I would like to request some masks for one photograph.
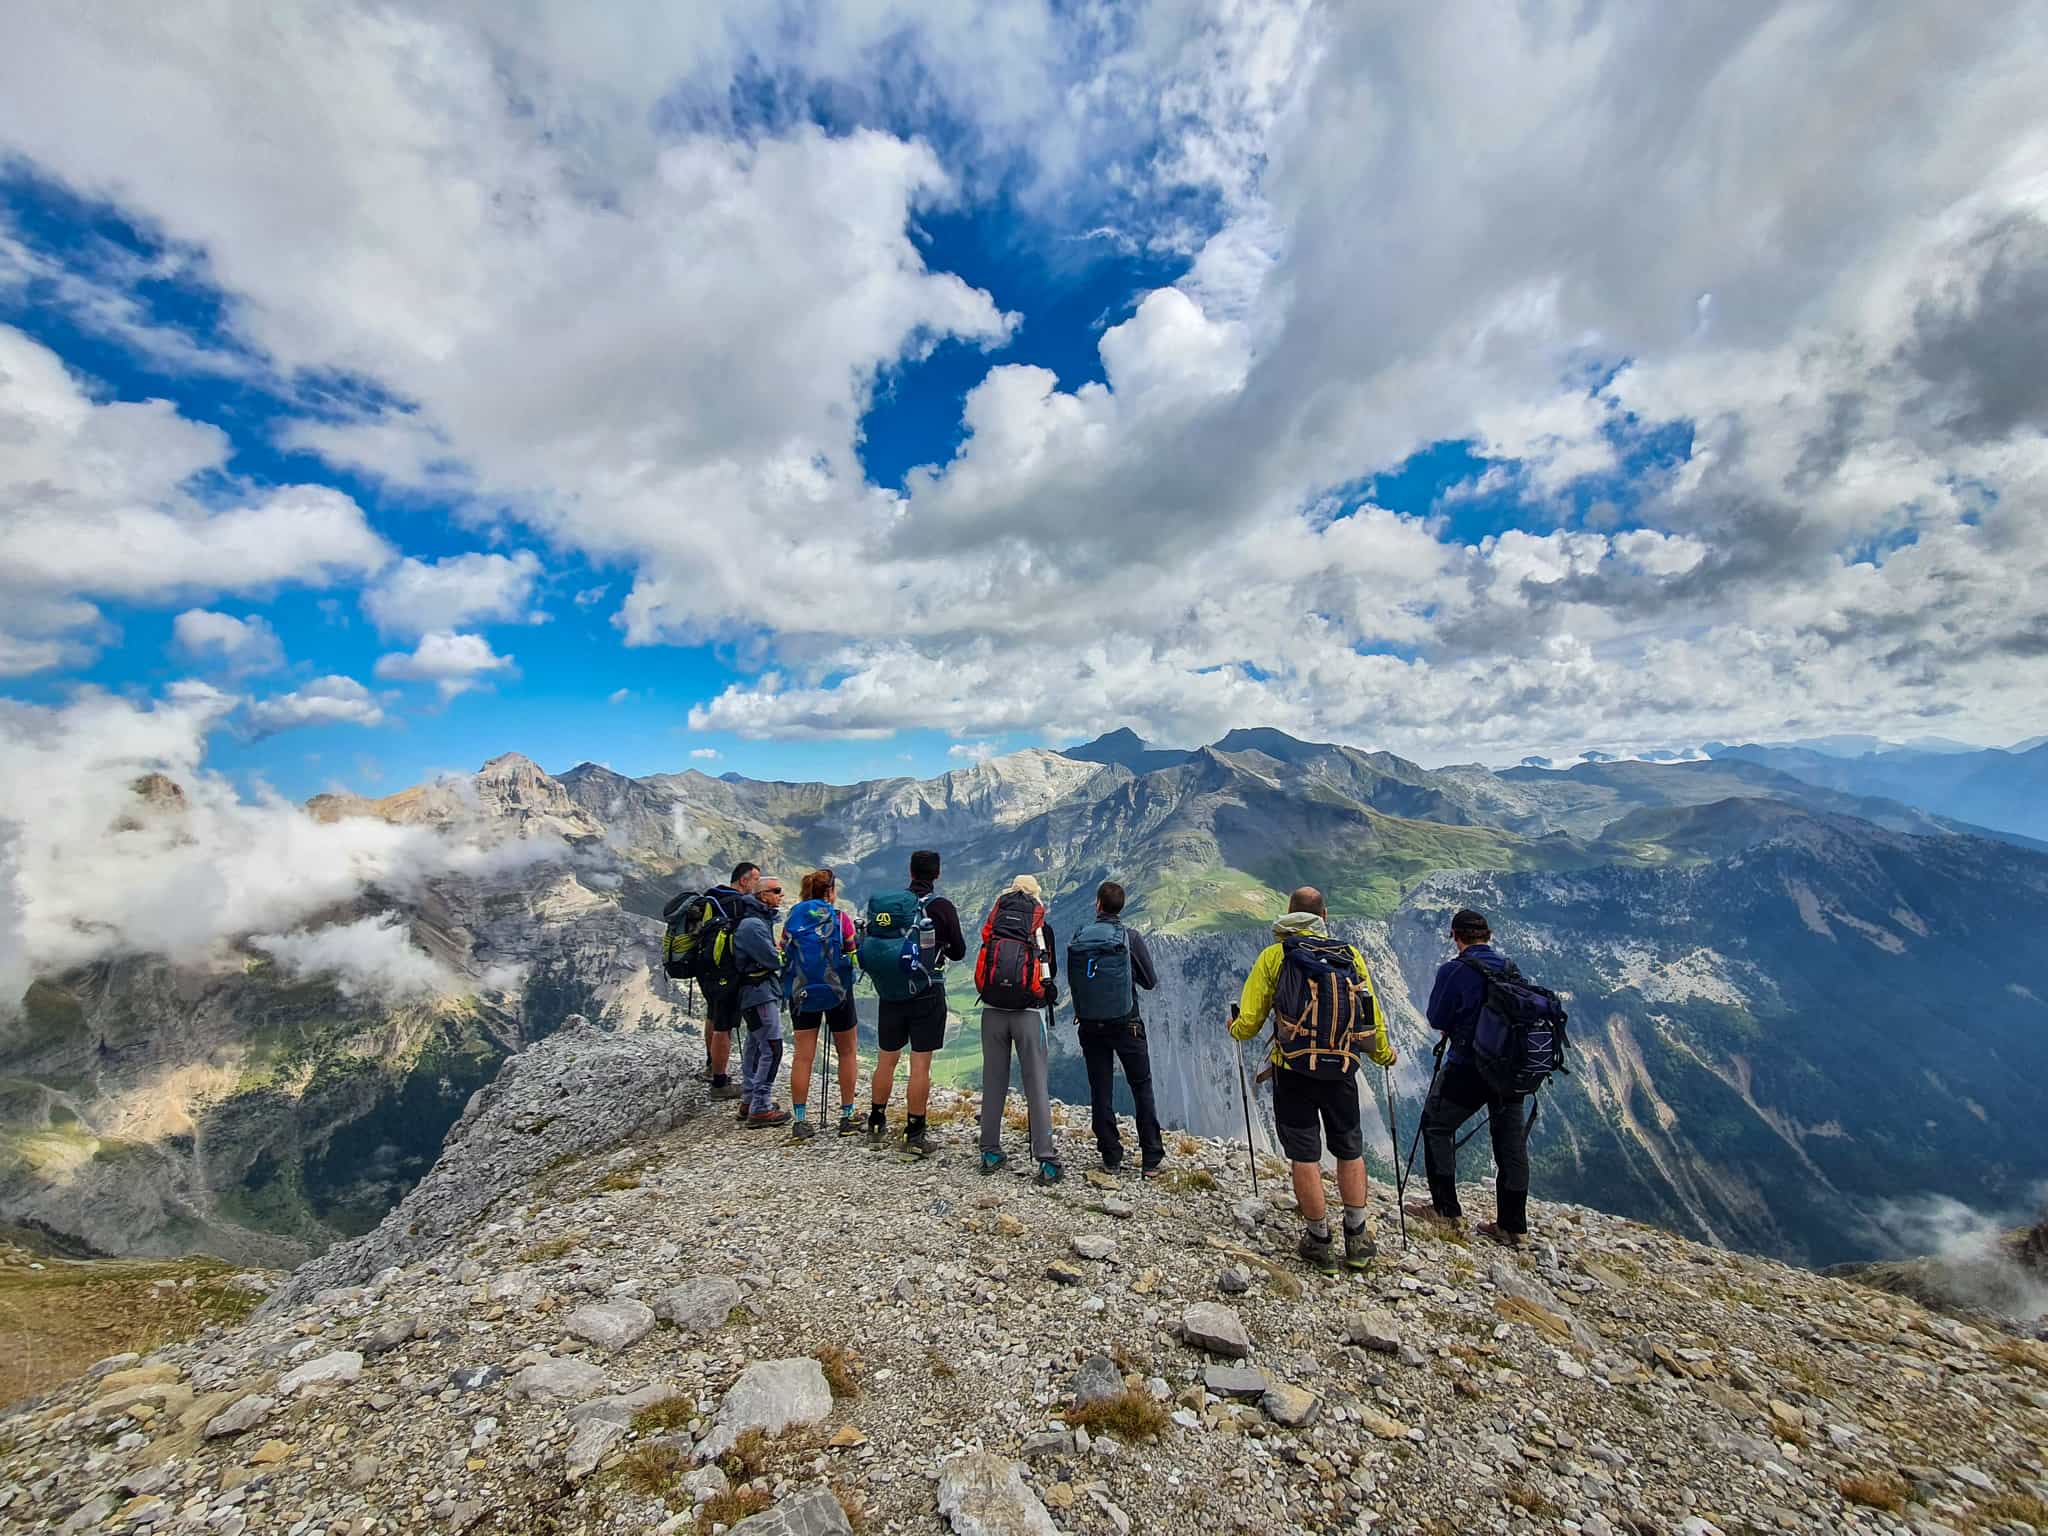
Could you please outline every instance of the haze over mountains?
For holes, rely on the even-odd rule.
[[[1288,889],[1314,882],[1368,954],[1395,1024],[1404,1133],[1428,1078],[1428,1035],[1419,1014],[1455,906],[1480,905],[1530,972],[1571,993],[1579,1062],[1547,1095],[1535,1149],[1541,1189],[1736,1245],[1819,1263],[1889,1252],[1888,1202],[1927,1193],[1993,1211],[2022,1206],[2048,1174],[2037,1087],[2048,1073],[2048,1009],[2026,951],[2048,924],[2048,857],[2013,826],[1980,826],[1852,784],[1815,784],[1744,752],[1680,763],[1586,763],[1567,770],[1420,767],[1395,756],[1243,729],[1194,751],[1161,751],[1122,731],[1067,752],[1027,750],[925,780],[772,784],[689,772],[629,778],[588,762],[553,776],[519,755],[379,800],[321,795],[304,810],[311,829],[381,829],[482,850],[413,880],[370,880],[293,928],[169,958],[119,948],[35,981],[18,1016],[0,1022],[0,1220],[39,1223],[109,1251],[210,1250],[278,1262],[365,1228],[420,1174],[468,1094],[512,1051],[580,1014],[614,1027],[673,1027],[683,1000],[655,970],[661,902],[744,855],[787,874],[827,862],[851,901],[899,878],[913,847],[943,849],[946,890],[973,921],[1013,873],[1038,874],[1062,934],[1071,934],[1103,877],[1132,887],[1131,920],[1157,934],[1163,987],[1145,1006],[1165,1118],[1211,1135],[1241,1126],[1236,1067],[1219,1019]],[[196,812],[170,780],[138,786],[132,817],[172,838]],[[962,967],[951,977],[958,1024],[947,1071],[972,1082],[972,999]],[[1063,1020],[1054,1082],[1080,1097],[1079,1065]]]

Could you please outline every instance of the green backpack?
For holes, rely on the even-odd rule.
[[[865,930],[856,957],[882,1000],[905,1001],[925,993],[938,978],[937,935],[925,908],[925,899],[908,890],[873,894],[868,901]]]

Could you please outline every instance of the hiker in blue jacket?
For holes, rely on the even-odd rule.
[[[1487,998],[1487,983],[1474,967],[1498,974],[1506,967],[1507,959],[1492,946],[1488,918],[1472,909],[1462,909],[1453,916],[1449,933],[1458,957],[1440,965],[1427,1006],[1427,1022],[1444,1037],[1445,1054],[1421,1118],[1430,1204],[1408,1206],[1409,1214],[1457,1226],[1463,1221],[1456,1176],[1456,1139],[1460,1128],[1482,1109],[1487,1111],[1496,1171],[1496,1220],[1476,1226],[1475,1233],[1508,1247],[1519,1246],[1526,1232],[1529,1174],[1524,1096],[1496,1094],[1481,1076],[1472,1056],[1472,1039]]]
[[[779,879],[763,875],[751,894],[740,897],[740,920],[733,937],[740,1013],[747,1031],[742,1061],[745,1096],[738,1114],[742,1124],[753,1128],[788,1124],[791,1112],[774,1107],[774,1090],[783,1055],[782,994],[782,958],[774,930],[784,890]]]

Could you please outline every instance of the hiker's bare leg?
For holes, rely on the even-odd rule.
[[[912,1051],[906,1102],[907,1112],[914,1116],[922,1116],[926,1114],[929,1095],[932,1052]]]
[[[707,1022],[707,1059],[710,1072],[715,1078],[728,1075],[732,1036],[732,1032],[712,1029]]]
[[[872,1079],[871,1094],[871,1106],[877,1109],[886,1108],[890,1100],[900,1051],[882,1051],[878,1055]]]
[[[1362,1158],[1338,1162],[1337,1167],[1337,1178],[1342,1204],[1348,1208],[1362,1207],[1367,1203],[1368,1182],[1365,1164]]]
[[[851,1029],[837,1032],[833,1036],[833,1044],[837,1054],[839,1101],[842,1105],[850,1105],[855,1101],[857,1088],[858,1062],[856,1033]]]
[[[1327,1207],[1320,1164],[1315,1162],[1292,1162],[1290,1166],[1292,1184],[1299,1211],[1305,1221],[1313,1223],[1327,1219]]]
[[[818,1040],[819,1030],[796,1030],[791,1080],[791,1100],[793,1104],[808,1104],[811,1073]]]

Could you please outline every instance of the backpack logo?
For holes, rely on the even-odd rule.
[[[1282,963],[1275,996],[1276,1041],[1282,1065],[1289,1070],[1320,1078],[1341,1078],[1353,1073],[1374,1033],[1373,998],[1348,943],[1318,935],[1291,935],[1282,940]]]
[[[1467,955],[1458,958],[1479,973],[1485,985],[1485,1000],[1469,1037],[1477,1071],[1494,1092],[1504,1095],[1527,1095],[1536,1092],[1552,1073],[1569,1073],[1566,1063],[1568,1015],[1556,992],[1527,980],[1510,961],[1497,973]]]
[[[1021,1010],[1044,1007],[1046,999],[1042,932],[1047,910],[1023,892],[1006,892],[996,903],[982,927],[982,943],[976,959],[975,982],[982,1003],[992,1007]]]

